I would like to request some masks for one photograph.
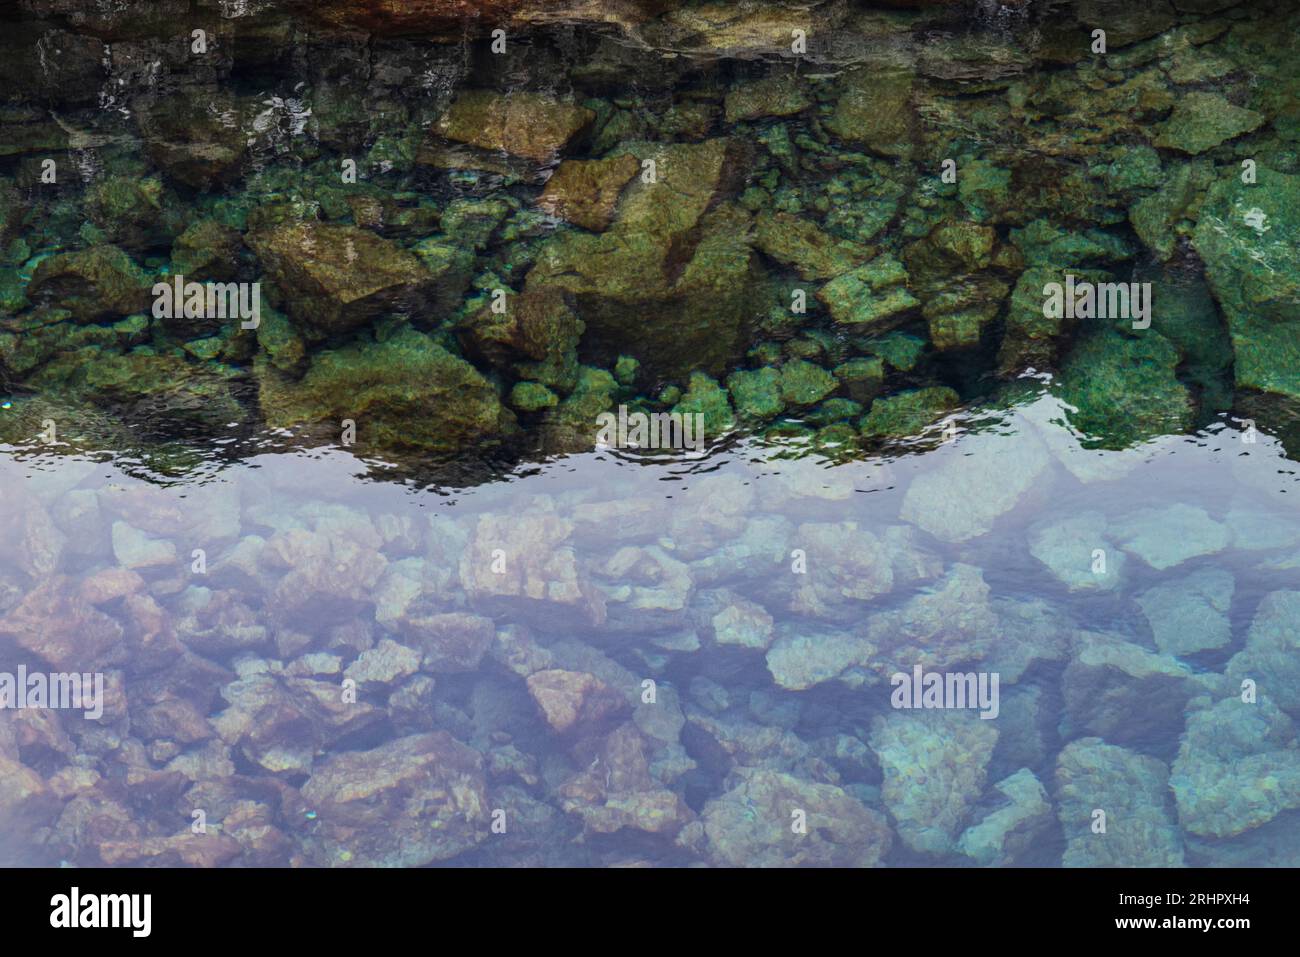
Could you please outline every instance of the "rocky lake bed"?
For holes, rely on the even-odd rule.
[[[869,2],[298,0],[17,0],[0,23],[0,863],[51,866],[770,866],[1127,867],[1300,866],[1300,5],[1280,0]],[[96,676],[95,709],[56,705],[57,675]]]

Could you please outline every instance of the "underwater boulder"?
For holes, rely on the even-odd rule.
[[[596,114],[586,107],[563,102],[546,95],[522,91],[503,93],[485,90],[470,90],[460,93],[436,125],[437,132],[446,139],[492,152],[500,151],[536,163],[551,162],[570,141],[590,125]]]
[[[569,292],[575,311],[587,326],[582,349],[611,363],[633,342],[639,345],[637,357],[649,373],[683,381],[694,370],[720,375],[740,350],[757,276],[755,258],[748,244],[749,218],[743,209],[721,202],[745,170],[743,144],[732,139],[714,139],[695,144],[632,144],[625,147],[640,159],[655,161],[654,182],[638,179],[623,192],[614,224],[601,234],[568,230],[558,232],[542,246],[526,282],[529,289],[552,286]]]
[[[317,765],[302,789],[302,798],[318,816],[319,825],[305,841],[306,856],[315,866],[418,867],[449,859],[474,847],[487,837],[489,812],[482,756],[442,730],[401,738],[367,751],[340,752]]]
[[[460,581],[472,605],[488,614],[512,613],[523,616],[535,627],[547,631],[571,631],[578,626],[594,627],[604,622],[606,610],[600,593],[592,586],[569,541],[574,525],[551,508],[540,507],[507,514],[480,516],[472,538],[459,563]]]
[[[1235,376],[1237,389],[1260,393],[1292,409],[1300,408],[1300,241],[1300,176],[1284,174],[1260,167],[1255,184],[1243,184],[1237,170],[1231,169],[1211,188],[1203,206],[1192,244],[1204,263],[1212,291],[1226,318],[1235,356]]]
[[[284,308],[303,331],[313,338],[324,338],[350,331],[388,313],[418,310],[432,300],[434,277],[414,254],[368,230],[350,226],[299,221],[249,233],[245,240],[252,247],[283,298]]]
[[[1214,838],[1232,837],[1271,821],[1284,812],[1300,807],[1300,746],[1294,721],[1264,696],[1249,704],[1234,696],[1189,713],[1170,780],[1181,825],[1193,834]]]
[[[151,302],[149,277],[121,249],[111,245],[97,245],[73,252],[57,254],[41,261],[33,272],[26,294],[34,302],[46,302],[67,308],[74,318],[82,322],[92,322],[107,316],[125,316],[148,311]]]
[[[257,365],[261,411],[268,425],[275,428],[316,427],[336,437],[344,418],[356,422],[358,444],[372,449],[402,449],[452,453],[478,443],[497,441],[515,432],[514,415],[502,405],[497,391],[475,368],[414,329],[407,328],[380,342],[360,342],[314,354],[305,375],[296,381],[263,362]]]
[[[831,783],[817,783],[776,770],[746,768],[737,770],[738,783],[722,796],[709,801],[702,811],[707,857],[720,867],[793,867],[797,866],[870,867],[878,865],[891,847],[893,836],[883,815]],[[796,833],[791,826],[792,812],[803,810],[807,833]]]
[[[621,154],[609,158],[590,160],[567,160],[562,163],[548,181],[537,202],[539,207],[548,214],[594,232],[603,232],[613,222],[616,206],[623,190],[640,169],[640,165],[632,154]]]
[[[999,735],[994,722],[983,720],[975,713],[961,710],[897,711],[875,717],[868,742],[885,773],[881,796],[902,841],[915,852],[940,855],[953,851],[957,836],[985,786],[988,766]]]
[[[1042,784],[1028,768],[1023,768],[995,784],[994,788],[1000,796],[999,805],[989,811],[983,818],[967,827],[957,842],[957,850],[981,866],[1012,866],[1023,856],[1037,849],[1047,838],[1055,823],[1052,807]]]
[[[1089,737],[1070,742],[1058,755],[1055,777],[1058,819],[1067,841],[1062,864],[1067,867],[1177,867],[1183,864],[1182,836],[1169,810],[1169,769],[1161,760]]]

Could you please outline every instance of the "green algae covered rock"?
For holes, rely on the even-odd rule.
[[[97,180],[88,188],[85,200],[87,217],[102,230],[109,242],[137,252],[166,243],[177,227],[175,214],[163,205],[163,183],[156,177],[143,178],[112,174]]]
[[[1196,219],[1203,198],[1215,175],[1211,164],[1199,162],[1177,164],[1158,190],[1136,202],[1129,210],[1129,217],[1135,231],[1145,244],[1163,260],[1167,260],[1174,255],[1178,238],[1183,235],[1190,235],[1191,230],[1182,226],[1185,221]]]
[[[433,297],[433,277],[414,254],[364,228],[297,221],[250,233],[246,238],[283,296],[285,310],[309,337],[324,338],[356,329],[389,312],[417,309]]]
[[[177,237],[172,246],[172,274],[185,276],[186,281],[227,281],[234,278],[240,264],[240,255],[244,248],[241,236],[238,231],[213,219],[203,219],[195,222]]]
[[[1182,357],[1176,348],[1152,329],[1128,335],[1108,330],[1086,336],[1075,345],[1053,390],[1073,409],[1067,414],[1072,425],[1085,436],[1084,448],[1121,449],[1155,436],[1182,431],[1191,425],[1194,409],[1192,396],[1175,374]]]
[[[1155,146],[1173,149],[1190,154],[1202,153],[1240,135],[1254,131],[1266,122],[1266,117],[1256,111],[1236,106],[1217,93],[1192,91],[1182,95],[1176,100],[1173,113],[1153,141]]]
[[[851,326],[860,331],[885,331],[902,322],[910,311],[921,304],[907,289],[908,275],[901,262],[887,254],[882,254],[864,265],[833,279],[818,292],[817,298],[827,307],[836,323]]]
[[[1049,283],[1063,283],[1067,274],[1074,274],[1079,281],[1100,282],[1109,278],[1105,272],[1076,269],[1054,264],[1031,266],[1021,274],[1012,292],[1003,337],[998,356],[999,375],[1010,376],[1031,367],[1039,371],[1056,367],[1062,344],[1073,330],[1078,319],[1044,314],[1045,288]]]
[[[819,365],[800,359],[795,359],[786,362],[781,368],[780,377],[781,398],[788,404],[798,406],[807,406],[815,404],[835,389],[836,383],[834,377]]]
[[[755,220],[755,246],[776,261],[792,266],[803,279],[829,279],[847,272],[867,261],[874,252],[870,247],[828,234],[809,221],[781,211],[763,211]]]
[[[70,375],[77,371],[67,364],[65,357],[84,349],[106,350],[110,354],[120,353],[131,347],[144,344],[148,340],[149,326],[147,317],[137,314],[110,324],[84,323],[75,322],[65,310],[51,310],[27,315],[14,323],[15,333],[0,332],[0,360],[10,372],[19,375],[26,375],[53,358],[57,368]],[[81,355],[94,355],[91,351]]]
[[[902,372],[910,372],[916,368],[927,346],[926,341],[919,337],[900,332],[894,332],[879,338],[871,339],[864,344],[864,350],[882,359],[892,368]]]
[[[619,196],[641,167],[636,158],[629,153],[607,158],[594,160],[565,160],[548,181],[537,205],[549,214],[594,232],[603,232],[612,222]]]
[[[885,156],[905,158],[912,156],[914,113],[911,101],[914,77],[905,70],[883,70],[875,67],[852,70],[843,77],[841,91],[832,114],[825,122],[828,129],[840,139]]]
[[[618,384],[612,375],[605,370],[582,365],[579,370],[576,384],[571,393],[557,406],[546,413],[542,433],[543,448],[550,452],[577,452],[590,450],[595,443],[599,427],[598,417],[613,407],[618,390]]]
[[[811,104],[798,76],[791,74],[782,76],[770,76],[759,80],[741,83],[729,92],[725,99],[725,119],[728,124],[769,116],[784,117],[800,113]]]
[[[735,423],[727,391],[713,378],[702,372],[695,372],[690,375],[687,391],[672,408],[672,413],[703,415],[704,436],[715,438],[730,429]]]
[[[695,144],[629,144],[632,155],[656,162],[654,182],[639,177],[623,192],[614,224],[601,234],[568,230],[558,232],[543,245],[527,280],[528,289],[549,285],[567,291],[587,330],[584,347],[611,363],[632,341],[640,344],[639,358],[651,373],[680,380],[696,369],[719,375],[743,347],[742,334],[757,285],[756,261],[746,239],[749,228],[748,214],[736,206],[719,202],[743,167],[741,143],[728,139],[714,139]]]
[[[1258,168],[1256,184],[1244,184],[1235,169],[1214,185],[1205,201],[1193,240],[1197,252],[1205,263],[1209,283],[1226,318],[1235,356],[1235,376],[1237,388],[1271,394],[1300,404],[1300,241],[1300,177]]]
[[[938,386],[903,392],[891,396],[875,398],[868,414],[860,423],[862,434],[867,437],[905,437],[917,434],[960,404],[958,393],[947,387]]]
[[[878,395],[883,385],[885,375],[884,362],[880,357],[858,357],[847,361],[835,367],[832,371],[842,387],[854,401],[866,403]]]
[[[524,381],[516,383],[510,392],[509,403],[515,408],[525,412],[533,412],[555,407],[558,403],[558,397],[542,383]]]
[[[449,453],[496,440],[514,431],[513,415],[502,407],[495,388],[468,363],[447,351],[427,336],[408,328],[381,342],[360,342],[315,354],[305,375],[296,381],[265,364],[260,367],[260,400],[264,419],[273,429],[320,424],[337,433],[344,418],[355,421],[357,441],[361,447],[421,450]]]
[[[781,396],[782,376],[776,368],[764,367],[756,370],[739,370],[728,376],[727,385],[738,414],[745,419],[761,419],[772,418],[785,410],[785,402]]]
[[[507,298],[505,312],[500,314],[487,305],[466,319],[458,329],[463,347],[471,356],[511,370],[521,378],[531,379],[566,394],[575,386],[579,372],[577,349],[584,326],[568,306],[562,293],[553,287],[543,287]]]
[[[75,252],[63,253],[41,260],[33,273],[27,288],[27,297],[34,302],[47,302],[60,305],[69,310],[77,321],[86,322],[113,315],[122,316],[148,311],[151,300],[150,291],[152,284],[147,276],[122,250],[110,245],[99,245]]]

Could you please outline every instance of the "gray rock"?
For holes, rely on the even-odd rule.
[[[1200,569],[1181,580],[1159,584],[1137,596],[1137,602],[1151,625],[1156,645],[1166,653],[1182,656],[1223,647],[1232,639],[1229,612],[1235,587],[1235,579],[1231,573],[1221,568]]]

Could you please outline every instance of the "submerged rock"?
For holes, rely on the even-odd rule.
[[[381,342],[364,342],[316,353],[305,375],[296,381],[268,365],[261,369],[260,404],[268,425],[277,428],[311,425],[326,429],[332,438],[339,435],[345,419],[355,422],[357,442],[371,448],[419,449],[447,453],[485,442],[495,442],[514,431],[514,415],[502,406],[497,391],[475,368],[414,329],[406,329]]]
[[[746,240],[749,217],[737,207],[717,203],[731,190],[743,167],[743,148],[735,139],[713,139],[697,144],[629,144],[624,147],[639,159],[655,161],[654,181],[637,180],[622,194],[614,223],[602,234],[562,230],[545,243],[527,280],[527,289],[551,286],[567,291],[586,328],[585,347],[612,359],[626,350],[628,341],[641,343],[639,358],[649,370],[682,381],[694,370],[719,375],[738,351],[756,276],[754,258]]]
[[[1035,851],[1055,824],[1050,801],[1042,784],[1028,768],[1022,768],[994,786],[1002,797],[1001,805],[965,830],[958,841],[957,850],[982,866],[1013,866],[1024,856]]]
[[[1229,613],[1235,586],[1234,576],[1227,570],[1212,568],[1195,571],[1182,580],[1158,584],[1137,596],[1136,600],[1151,625],[1156,645],[1166,653],[1182,656],[1223,647],[1231,641],[1231,625]]]
[[[471,603],[493,613],[518,614],[536,627],[569,631],[578,623],[595,626],[605,621],[605,604],[579,565],[570,538],[574,525],[553,511],[543,509],[502,515],[480,515],[472,540],[459,562],[460,581]]]
[[[909,599],[901,608],[872,615],[865,629],[865,635],[876,649],[869,666],[884,678],[899,672],[910,674],[917,664],[929,670],[945,669],[959,664],[983,659],[1003,636],[1003,628],[989,602],[990,590],[980,569],[972,565],[956,563],[942,580]]]
[[[250,233],[246,239],[283,295],[286,310],[311,337],[324,338],[352,330],[392,311],[415,311],[433,299],[433,277],[415,255],[363,228],[301,221]]]
[[[1215,838],[1230,837],[1269,822],[1282,812],[1300,807],[1300,749],[1293,721],[1264,696],[1254,703],[1245,703],[1239,698],[1229,698],[1189,714],[1170,782],[1182,826],[1194,834]]]
[[[1257,129],[1266,122],[1266,117],[1256,111],[1236,106],[1217,93],[1192,91],[1182,94],[1176,101],[1173,112],[1152,142],[1157,146],[1174,149],[1191,154],[1200,154],[1228,140]]]
[[[1079,632],[1070,661],[1061,679],[1064,708],[1060,729],[1064,736],[1095,735],[1117,744],[1141,744],[1149,734],[1149,728],[1176,725],[1191,698],[1204,690],[1189,666],[1168,655],[1155,653],[1117,637],[1089,632]]]
[[[1237,388],[1278,396],[1292,403],[1300,403],[1300,317],[1295,306],[1300,299],[1300,246],[1294,239],[1300,232],[1300,176],[1288,175],[1260,167],[1255,184],[1244,184],[1234,168],[1213,186],[1203,206],[1193,241],[1197,252],[1204,261],[1211,289],[1226,317],[1235,355],[1234,369]]]
[[[972,713],[953,711],[928,711],[916,713],[898,711],[876,718],[869,742],[884,771],[882,798],[896,824],[900,839],[915,851],[932,854],[947,854],[954,848],[955,838],[971,809],[984,789],[987,767],[998,738],[995,722],[982,720]]]
[[[717,865],[727,867],[781,867],[804,866],[869,867],[878,865],[890,848],[893,836],[883,816],[832,784],[810,782],[789,774],[763,769],[744,769],[737,772],[740,782],[725,794],[706,803],[702,815],[708,857]],[[807,829],[799,834],[792,826],[793,812],[802,812]]]
[[[1041,478],[1050,465],[1051,457],[1044,445],[1032,433],[1022,432],[1013,436],[979,433],[963,437],[956,445],[955,452],[913,480],[903,500],[901,516],[943,541],[962,542],[988,533],[998,517],[1012,510],[1030,488],[1041,483]]]
[[[866,147],[870,151],[887,156],[905,158],[912,155],[914,115],[911,103],[913,77],[908,71],[866,68],[849,71],[842,80],[842,88],[832,114],[826,121],[827,128],[840,139]]]
[[[1086,512],[1062,519],[1050,519],[1038,523],[1029,530],[1030,552],[1041,562],[1049,568],[1054,576],[1073,590],[1112,589],[1119,584],[1127,557],[1110,542],[1107,518],[1099,512]]]
[[[609,158],[594,160],[568,160],[562,163],[550,179],[538,200],[538,206],[549,214],[594,232],[602,232],[611,224],[619,198],[624,188],[641,168],[635,157],[629,153]]]
[[[492,151],[500,150],[539,163],[550,161],[570,140],[592,122],[595,114],[585,107],[564,103],[541,94],[518,91],[503,94],[492,91],[473,90],[460,93],[447,112],[437,123],[437,131],[448,139]]]
[[[575,775],[559,787],[558,794],[563,809],[580,817],[587,833],[608,834],[627,828],[654,834],[675,835],[693,816],[680,795],[666,787],[653,776],[648,754],[652,741],[628,722],[609,734],[597,752],[592,766]]]
[[[306,854],[315,866],[416,867],[447,860],[470,849],[486,837],[489,813],[481,755],[441,731],[397,739],[370,751],[340,753],[317,766],[302,789],[302,798],[317,815],[317,827],[305,841]]]
[[[535,672],[527,677],[528,690],[551,729],[561,733],[577,730],[589,732],[626,708],[626,699],[592,674],[558,669],[548,669]]]
[[[1068,843],[1062,862],[1066,867],[1175,867],[1183,865],[1182,838],[1168,808],[1169,769],[1158,759],[1105,743],[1096,737],[1074,740],[1059,753],[1055,777],[1058,817]]]
[[[1300,656],[1296,653],[1300,644],[1300,591],[1279,590],[1267,594],[1259,604],[1246,636],[1245,647],[1228,662],[1225,674],[1235,682],[1254,680],[1262,693],[1288,712],[1300,713]]]
[[[35,302],[50,302],[68,309],[77,321],[88,322],[108,316],[124,316],[148,310],[150,302],[150,282],[142,270],[121,250],[113,246],[101,245],[70,253],[62,253],[41,261],[34,271],[26,292],[29,299]]]
[[[1192,423],[1193,403],[1189,391],[1174,374],[1182,359],[1176,347],[1149,329],[1132,337],[1111,331],[1090,335],[1081,340],[1071,352],[1053,389],[1071,409],[1067,414],[1071,424],[1082,434],[1084,448],[1120,449],[1156,436],[1185,431]]]
[[[1204,509],[1182,503],[1158,508],[1141,509],[1114,523],[1114,535],[1124,549],[1140,558],[1153,568],[1163,570],[1174,567],[1194,557],[1216,553],[1228,546],[1230,533],[1226,526],[1212,519]]]
[[[885,252],[853,271],[844,273],[822,287],[817,296],[836,322],[863,332],[886,331],[901,323],[920,303],[907,288],[908,276],[902,264]]]

